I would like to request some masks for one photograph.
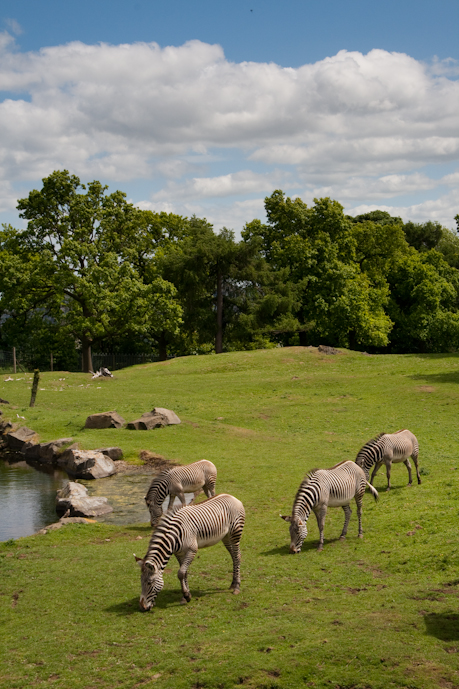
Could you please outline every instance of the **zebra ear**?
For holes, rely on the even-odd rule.
[[[142,566],[143,560],[143,559],[138,557],[134,554],[133,553],[136,563],[140,566]]]
[[[284,515],[279,515],[281,518],[288,522],[291,522],[292,520],[292,518],[289,514],[288,516]]]

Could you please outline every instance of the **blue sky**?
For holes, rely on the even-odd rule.
[[[16,199],[39,187],[41,178],[58,168],[66,168],[85,181],[95,178],[124,191],[132,201],[144,208],[205,216],[218,228],[225,225],[239,232],[245,222],[263,215],[263,199],[277,187],[310,203],[315,195],[337,198],[351,214],[378,207],[417,221],[435,219],[452,228],[459,209],[459,60],[457,40],[458,0],[418,2],[404,0],[375,3],[358,0],[264,2],[260,0],[150,2],[144,0],[65,3],[60,1],[4,0],[1,5],[0,130],[0,221],[20,224],[15,211]]]

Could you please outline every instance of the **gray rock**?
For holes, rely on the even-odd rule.
[[[114,461],[117,461],[122,459],[123,455],[122,449],[118,447],[110,447],[108,448],[103,448],[96,450],[96,452],[100,452]]]
[[[69,517],[95,517],[110,513],[114,510],[108,503],[108,499],[103,497],[89,497],[86,487],[74,482],[69,482],[63,489],[57,492],[56,503],[56,512],[65,514]]]
[[[127,428],[131,430],[149,430],[167,425],[164,417],[160,415],[155,414],[150,412],[144,414],[138,419],[134,421],[127,424]]]
[[[343,353],[339,350],[331,346],[323,345],[319,345],[318,350],[320,352],[324,354],[331,355],[341,354]]]
[[[29,443],[32,444],[36,441],[37,436],[36,432],[32,430],[24,426],[14,431],[10,431],[6,436],[8,447],[12,450],[20,452],[22,451],[25,445]]]
[[[116,467],[113,461],[108,457],[100,452],[90,451],[83,451],[75,449],[67,449],[58,457],[58,465],[62,467],[68,474],[78,478],[91,479],[107,477],[116,473]]]
[[[85,428],[97,429],[116,428],[120,428],[124,426],[126,422],[116,411],[99,413],[88,416],[85,423]]]
[[[155,408],[150,412],[144,413],[140,418],[132,422],[128,423],[127,428],[131,430],[148,430],[169,425],[181,424],[181,422],[178,416],[173,411],[163,408]]]
[[[59,452],[63,447],[63,446],[71,444],[74,440],[71,438],[64,438],[46,443],[39,444],[39,456],[38,461],[45,463],[52,463],[58,460]]]
[[[5,420],[1,420],[3,421],[0,421],[0,434],[5,434],[13,428],[13,426],[11,422]]]
[[[40,457],[40,451],[41,445],[39,444],[27,443],[23,448],[22,452],[27,460],[35,461],[39,461]]]
[[[174,425],[182,423],[179,418],[174,411],[163,408],[154,408],[151,413],[163,416],[167,421],[167,425]]]

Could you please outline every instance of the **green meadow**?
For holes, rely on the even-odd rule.
[[[66,689],[151,688],[268,689],[294,687],[357,689],[459,687],[459,464],[458,447],[459,355],[367,355],[348,351],[336,356],[321,355],[316,348],[295,347],[177,359],[118,371],[113,379],[92,381],[87,374],[42,373],[35,409],[29,409],[31,375],[1,376],[0,396],[11,401],[4,413],[37,431],[42,441],[71,436],[85,449],[119,444],[129,462],[139,463],[139,452],[147,448],[181,464],[208,458],[218,467],[217,492],[229,492],[243,501],[247,516],[242,542],[242,583],[240,596],[230,594],[231,560],[222,544],[199,551],[188,574],[193,601],[182,607],[176,560],[171,560],[165,572],[165,585],[151,613],[139,612],[140,576],[132,554],[145,555],[150,533],[149,524],[114,526],[101,523],[66,526],[60,530],[0,544],[0,688],[49,687]],[[310,519],[308,536],[299,555],[290,555],[288,526],[278,515],[290,513],[296,491],[306,471],[354,458],[362,445],[377,433],[409,428],[419,439],[422,485],[407,486],[407,471],[402,463],[392,467],[392,490],[387,493],[385,471],[381,469],[374,483],[381,495],[377,504],[367,492],[363,512],[364,540],[358,539],[355,505],[346,541],[338,541],[344,518],[342,509],[329,509],[326,522],[324,551],[317,553],[318,530],[314,515]],[[87,414],[116,409],[128,422],[156,406],[174,409],[183,424],[149,432],[84,430]]]

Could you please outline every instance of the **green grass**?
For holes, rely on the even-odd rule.
[[[231,561],[222,544],[200,552],[190,568],[191,604],[182,607],[176,560],[171,560],[165,575],[165,586],[152,613],[139,613],[140,578],[132,553],[144,555],[150,531],[147,524],[118,527],[101,524],[69,526],[52,533],[0,544],[0,687],[46,686],[69,689],[121,688],[246,688],[329,687],[356,689],[459,687],[459,650],[458,445],[459,357],[455,355],[365,356],[351,351],[339,356],[322,356],[314,349],[293,348],[178,359],[119,371],[114,379],[89,381],[87,374],[43,373],[35,409],[29,410],[30,376],[16,375],[13,382],[0,382],[0,395],[15,405],[11,416],[22,415],[43,441],[71,435],[85,449],[118,444],[133,463],[144,448],[185,463],[207,458],[218,466],[217,491],[232,493],[245,503],[247,518],[242,543],[242,594],[230,595]],[[388,493],[383,469],[375,481],[381,497],[377,505],[367,493],[363,513],[364,540],[358,540],[355,507],[346,542],[337,541],[343,524],[343,510],[331,509],[326,518],[324,552],[316,552],[318,532],[314,517],[309,521],[309,535],[299,556],[288,555],[288,526],[278,515],[290,512],[296,490],[305,472],[313,467],[329,467],[343,459],[353,459],[364,442],[381,431],[391,432],[406,427],[419,439],[423,484],[408,488],[405,466],[392,467],[392,491]],[[182,425],[148,432],[84,430],[86,415],[115,408],[128,422],[154,406],[173,408],[182,419]]]

